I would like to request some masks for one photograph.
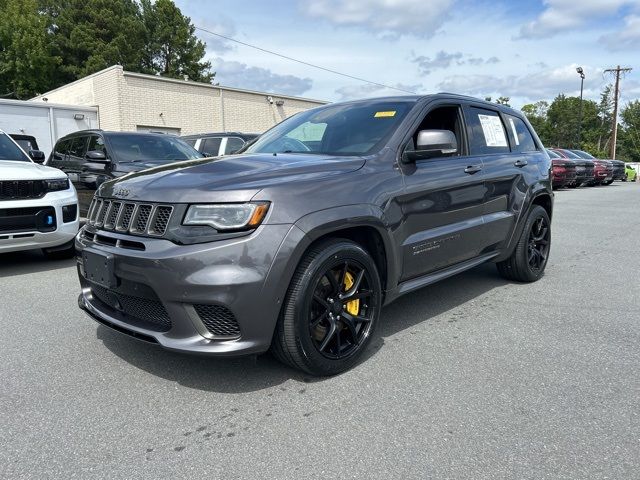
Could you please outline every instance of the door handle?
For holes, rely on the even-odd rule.
[[[527,160],[523,159],[519,159],[513,164],[517,167],[523,167],[527,165],[528,164]]]
[[[465,173],[470,174],[474,174],[482,170],[482,167],[479,165],[470,165],[472,166],[467,166],[464,170]]]

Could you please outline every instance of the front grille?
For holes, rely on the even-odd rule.
[[[18,181],[10,180],[0,181],[0,200],[36,199],[41,198],[46,194],[46,183],[41,180],[22,180]]]
[[[195,304],[194,308],[202,321],[210,333],[218,337],[240,337],[240,328],[232,312],[227,308],[221,305],[199,304]]]
[[[91,289],[95,298],[112,309],[122,313],[127,317],[126,322],[134,324],[141,322],[143,323],[142,327],[153,330],[162,332],[170,330],[172,324],[168,314],[164,307],[157,297],[154,299],[139,297],[125,294],[96,285],[92,285]]]
[[[166,233],[173,211],[173,206],[111,200],[94,198],[88,213],[87,224],[106,230],[139,235],[161,237]]]

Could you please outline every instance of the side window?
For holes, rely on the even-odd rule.
[[[469,146],[471,155],[506,153],[510,152],[505,128],[499,115],[496,111],[473,107],[469,107],[466,116],[469,138]]]
[[[520,153],[537,151],[537,148],[535,142],[529,130],[524,122],[520,118],[510,115],[505,115],[512,149],[512,151]]]
[[[68,140],[59,140],[56,144],[54,149],[53,160],[63,160],[65,155],[68,153],[68,149],[70,141]]]
[[[232,154],[238,151],[243,146],[245,142],[241,138],[235,137],[228,137],[224,153],[225,155]]]
[[[71,142],[69,149],[69,155],[75,157],[83,159],[86,153],[87,143],[87,136],[81,136],[73,139]]]
[[[107,151],[104,143],[104,139],[99,136],[90,136],[87,151],[100,151],[104,153],[108,159]]]
[[[204,139],[201,141],[200,150],[201,152],[206,153],[212,156],[216,156],[219,154],[219,150],[222,139],[221,137],[210,137]]]
[[[413,133],[412,138],[405,147],[404,152],[412,151],[419,155],[419,150],[417,150],[417,142],[419,132],[425,130],[446,130],[450,131],[455,135],[457,144],[457,151],[453,154],[449,154],[445,156],[460,156],[465,154],[462,130],[460,110],[460,106],[443,106],[433,109],[427,113],[418,127]]]
[[[183,141],[192,147],[195,147],[195,143],[196,145],[197,138],[182,138]]]

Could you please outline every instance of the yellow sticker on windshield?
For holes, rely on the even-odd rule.
[[[396,111],[377,111],[374,116],[375,118],[388,117],[394,117],[396,113]]]

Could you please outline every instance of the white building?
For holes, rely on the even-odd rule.
[[[36,102],[0,99],[0,129],[9,134],[31,135],[37,139],[39,149],[48,156],[58,138],[75,131],[87,129],[99,128],[98,115],[98,109],[94,107],[56,104],[49,102]]]
[[[250,133],[260,133],[291,115],[327,103],[321,101],[276,94],[265,93],[124,71],[121,66],[117,65],[108,68],[36,97],[31,101],[36,103],[44,101],[85,106],[95,106],[99,109],[100,128],[107,130],[124,131],[158,131],[182,135],[215,131],[240,131]]]

